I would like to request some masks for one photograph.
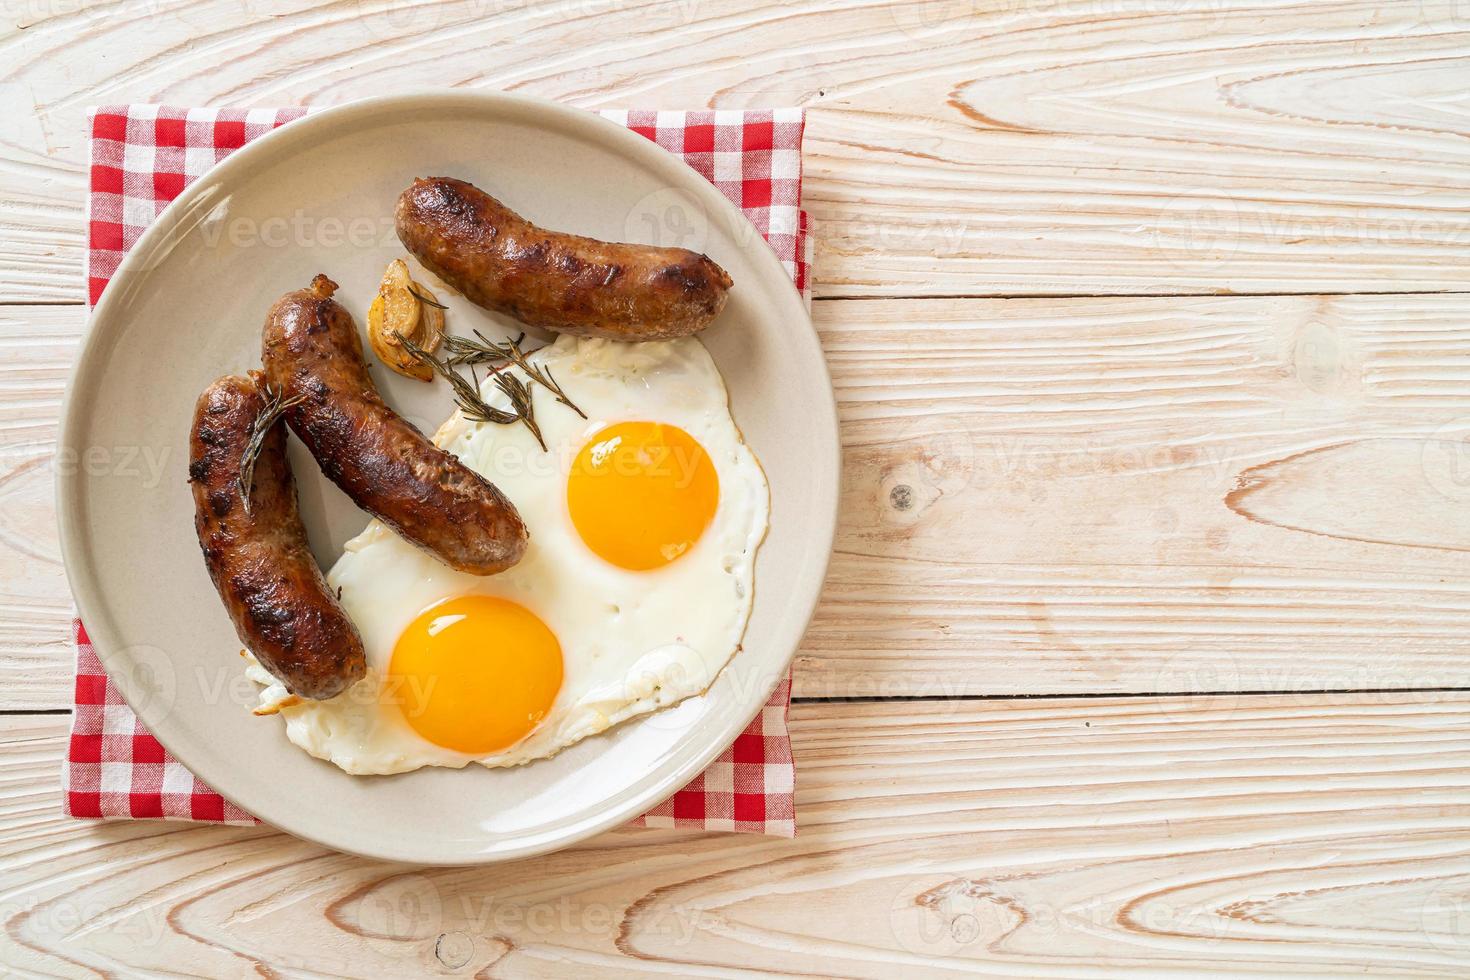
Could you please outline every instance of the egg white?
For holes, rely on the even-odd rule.
[[[731,418],[723,379],[698,339],[631,344],[563,336],[528,359],[548,369],[588,419],[584,419],[533,384],[535,416],[549,450],[543,451],[524,424],[474,423],[456,411],[433,440],[494,483],[515,504],[531,534],[523,561],[500,575],[482,577],[457,572],[404,541],[376,519],[352,541],[327,577],[364,640],[369,672],[357,685],[328,702],[296,702],[258,663],[248,666],[249,677],[263,685],[258,711],[278,708],[291,743],[354,774],[396,774],[426,766],[512,766],[543,758],[614,725],[704,692],[738,649],[753,603],[754,559],[769,521],[769,493],[764,473]],[[443,599],[473,593],[504,597],[530,608],[557,635],[564,657],[564,683],[546,718],[517,744],[487,755],[469,755],[426,742],[404,720],[385,676],[397,637],[423,609]],[[566,504],[566,478],[575,456],[597,430],[620,421],[656,421],[682,427],[706,450],[719,477],[717,514],[691,550],[659,570],[627,571],[605,561],[586,548],[571,521]],[[505,407],[504,396],[486,380],[481,391],[489,403]]]

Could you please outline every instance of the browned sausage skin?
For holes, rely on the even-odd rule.
[[[197,532],[210,576],[230,615],[240,639],[262,665],[298,696],[315,699],[333,698],[365,675],[365,653],[360,636],[330,591],[311,552],[299,514],[293,479],[287,460],[285,426],[277,421],[267,433],[254,466],[247,509],[240,490],[240,477],[247,443],[267,404],[260,371],[244,376],[225,376],[211,385],[197,401],[191,436],[190,479],[195,503]]]
[[[665,340],[692,334],[706,327],[724,307],[732,280],[723,268],[706,256],[685,249],[613,243],[541,229],[473,185],[453,178],[435,177],[417,179],[400,197],[395,210],[396,230],[403,245],[427,268],[479,306],[508,314],[527,324],[569,334],[625,341]]]
[[[285,413],[288,423],[315,457],[324,473],[359,506],[398,532],[402,537],[458,570],[480,575],[495,574],[515,564],[525,552],[528,532],[514,507],[495,487],[451,454],[438,448],[384,403],[369,375],[358,330],[350,314],[331,298],[337,284],[318,274],[310,288],[287,293],[270,309],[263,333],[263,362],[269,382],[288,398],[301,398]]]

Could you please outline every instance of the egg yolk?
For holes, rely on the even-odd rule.
[[[517,742],[541,722],[555,699],[563,680],[563,658],[558,639],[536,615],[515,602],[491,596],[471,595],[445,600],[421,612],[398,639],[390,663],[386,693],[397,702],[407,723],[427,741],[459,752],[477,754],[503,749]]]
[[[571,519],[586,545],[604,560],[625,569],[641,571],[665,566],[687,552],[698,540],[715,515],[719,497],[718,475],[704,448],[680,427],[655,422],[635,421],[614,424],[598,431],[577,455],[568,478],[568,503]]]

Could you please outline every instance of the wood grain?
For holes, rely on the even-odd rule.
[[[68,626],[72,608],[57,537],[54,504],[54,453],[62,396],[84,323],[85,312],[79,307],[0,307],[0,357],[6,367],[0,373],[0,709],[53,708],[70,706],[72,656]],[[119,465],[125,454],[109,451],[101,465]]]
[[[420,869],[345,857],[272,831],[155,823],[85,824],[60,817],[55,777],[65,718],[0,720],[0,962],[47,975],[373,976],[741,975],[765,971],[830,975],[1179,976],[1228,964],[1241,975],[1463,975],[1470,966],[1470,919],[1464,912],[1470,877],[1470,696],[1377,696],[796,705],[800,835],[795,841],[639,830],[616,831],[558,855],[482,869]]]
[[[1460,0],[1260,4],[1241,0],[1026,0],[783,0],[753,7],[733,0],[586,0],[544,5],[512,0],[305,2],[298,0],[24,0],[0,23],[0,95],[13,110],[0,115],[0,301],[80,301],[86,111],[91,104],[128,101],[239,105],[322,104],[429,85],[512,90],[590,107],[808,106],[806,190],[818,233],[817,289],[824,295],[1009,295],[1425,291],[1470,288],[1470,147],[1459,102],[1469,55],[1470,21]]]
[[[952,695],[980,693],[1279,691],[1465,686],[1470,662],[1470,593],[1462,571],[1470,537],[1470,400],[1470,327],[1455,297],[1326,297],[827,302],[817,316],[838,395],[845,443],[844,508],[826,593],[797,664],[798,695]]]
[[[1470,667],[1470,585],[1463,568],[1470,535],[1470,321],[1458,296],[823,301],[815,314],[838,394],[845,448],[844,494],[837,549],[822,603],[797,661],[796,694],[802,697],[1395,689],[1466,686]],[[0,383],[4,470],[0,474],[0,708],[57,708],[69,704],[71,658],[65,644],[70,605],[56,549],[49,454],[67,363],[83,324],[78,307],[0,310],[0,332],[14,366]],[[149,459],[126,457],[126,447],[102,447],[94,465],[134,466],[146,484]]]
[[[842,410],[846,487],[834,570],[797,665],[799,697],[1182,692],[1178,697],[794,704],[801,837],[794,841],[626,829],[550,857],[482,870],[408,869],[337,855],[271,830],[64,820],[57,793],[67,717],[0,717],[0,965],[23,976],[742,976],[772,972],[877,976],[1445,975],[1470,973],[1470,693],[1370,693],[1275,697],[1238,691],[1466,687],[1470,548],[1470,326],[1460,293],[1470,289],[1470,145],[1463,112],[1470,15],[1463,0],[1253,3],[1249,0],[567,0],[20,0],[0,15],[0,304],[81,302],[87,105],[125,101],[242,105],[323,104],[428,85],[515,90],[591,107],[807,106],[806,199],[817,233],[817,315]],[[69,703],[68,593],[57,553],[51,492],[56,416],[84,314],[75,306],[0,309],[0,710],[55,708]],[[123,447],[98,447],[88,466],[150,468]],[[1142,298],[1170,293],[1303,295]]]

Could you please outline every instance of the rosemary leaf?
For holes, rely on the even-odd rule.
[[[432,355],[401,334],[397,334],[405,349],[413,357],[429,365],[450,384],[454,391],[456,402],[461,411],[473,421],[512,424],[519,421],[525,424],[535,437],[543,450],[547,448],[539,428],[534,419],[534,407],[529,388],[515,377],[500,371],[494,371],[496,385],[510,400],[513,412],[491,407],[479,394],[478,379],[464,377],[450,366],[453,361],[448,363]]]
[[[501,361],[507,361],[521,370],[533,381],[550,391],[558,402],[571,409],[585,420],[587,415],[569,399],[549,370],[530,363],[520,345],[524,338],[524,333],[515,339],[500,343],[492,342],[477,330],[473,332],[477,340],[456,336],[444,336],[443,343],[446,351],[450,353],[449,364],[471,364]]]
[[[529,386],[514,376],[504,371],[494,370],[495,384],[510,400],[521,420],[532,433],[544,452],[547,447],[539,427],[534,418],[534,404]]]
[[[440,310],[448,310],[447,306],[430,299],[409,285],[407,288],[410,293],[422,303]]]
[[[283,399],[282,392],[273,390],[266,385],[264,410],[253,421],[249,438],[243,454],[237,485],[246,516],[250,514],[251,504],[250,500],[255,465],[263,448],[264,441],[276,423],[287,410],[304,399],[305,395],[298,395],[290,399]]]

